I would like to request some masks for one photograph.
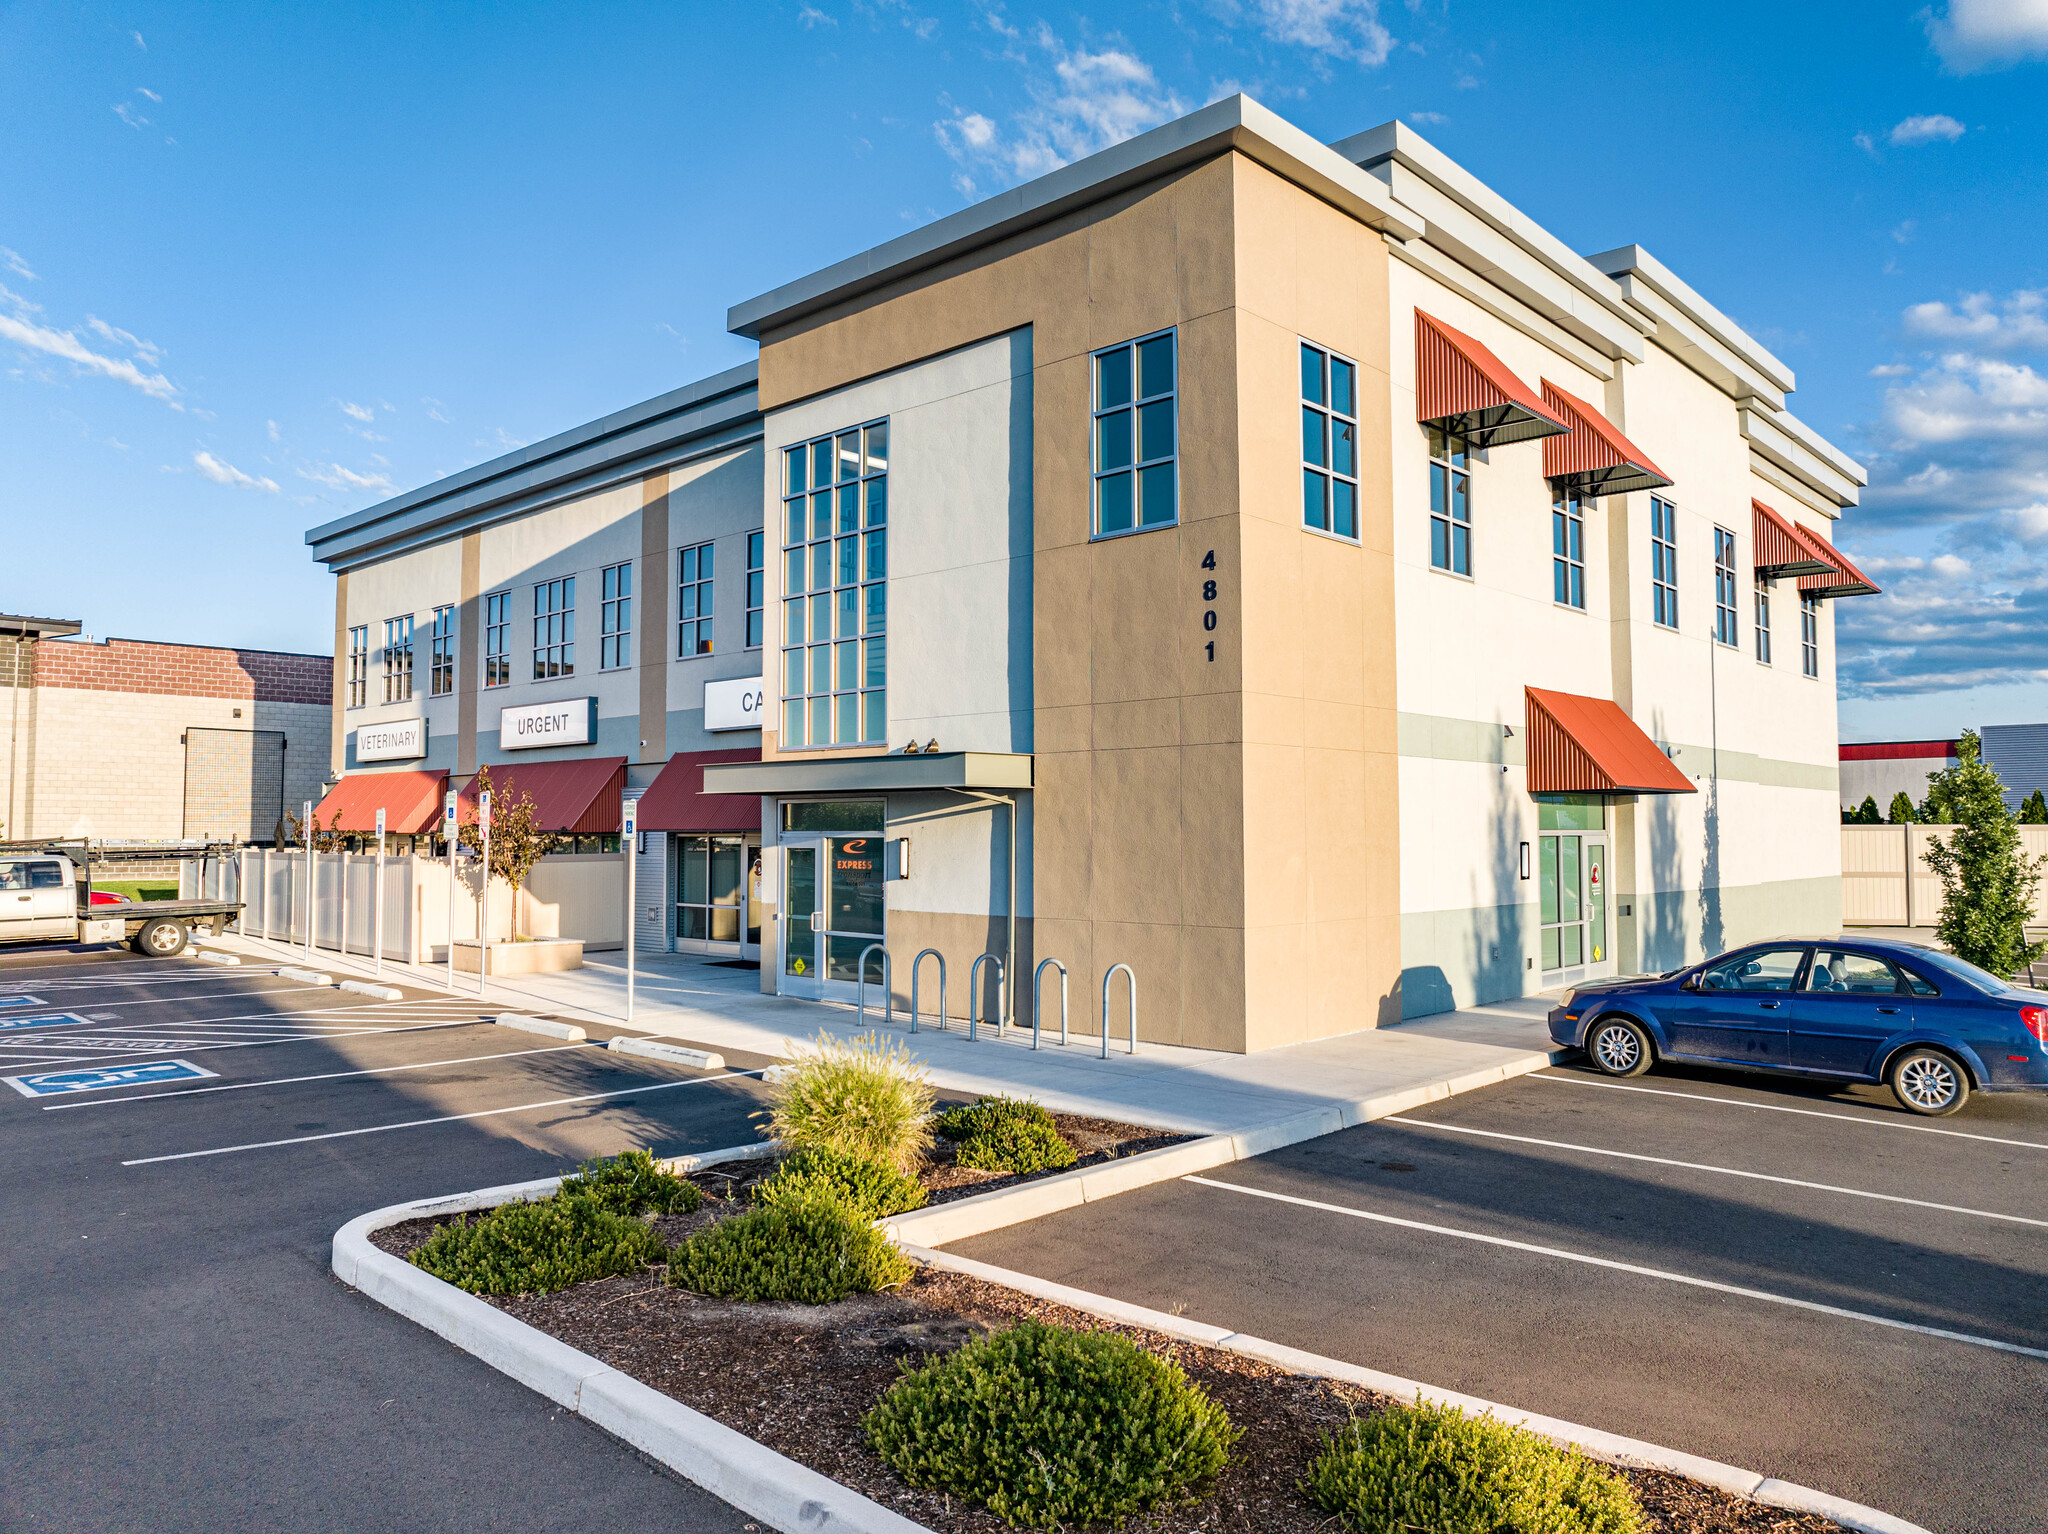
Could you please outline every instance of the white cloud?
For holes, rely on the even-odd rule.
[[[141,339],[126,330],[113,326],[89,313],[86,318],[86,326],[106,341],[126,348],[137,355],[149,366],[161,366],[162,349],[153,343]]]
[[[1875,365],[1868,371],[1868,376],[1875,378],[1887,378],[1909,376],[1914,370],[1911,364],[1901,363]]]
[[[193,462],[203,476],[216,483],[236,488],[255,490],[267,493],[277,493],[280,488],[277,482],[267,477],[252,476],[217,458],[208,451],[198,451],[193,454]]]
[[[450,424],[450,418],[443,413],[444,409],[443,403],[430,397],[424,397],[421,403],[427,407],[427,414],[430,419],[442,424]]]
[[[1419,125],[1438,126],[1448,123],[1449,119],[1445,114],[1429,111],[1420,111],[1409,114],[1410,121]]]
[[[111,109],[123,122],[132,128],[139,130],[153,125],[150,119],[142,116],[129,103],[116,103]]]
[[[1377,67],[1385,61],[1395,41],[1379,20],[1377,0],[1251,0],[1251,7],[1265,36],[1276,42],[1303,47],[1354,60],[1367,67]]]
[[[0,246],[0,264],[16,275],[30,281],[38,280],[35,272],[29,268],[24,258],[10,248]]]
[[[371,409],[352,402],[338,401],[338,406],[344,414],[357,421],[367,424],[374,421],[374,413]]]
[[[138,87],[136,91],[154,103],[160,104],[163,98],[157,93],[145,87]]]
[[[83,370],[123,382],[152,397],[176,405],[177,390],[161,372],[146,372],[130,360],[109,357],[91,349],[72,332],[44,325],[31,317],[41,310],[0,287],[0,298],[13,304],[14,315],[0,314],[0,339],[69,361]]]
[[[2025,61],[2048,58],[2048,0],[1950,0],[1943,15],[1928,14],[1926,25],[1931,44],[1950,70],[1958,73],[1997,68]]]
[[[1942,554],[1930,561],[1930,568],[1938,574],[1950,578],[1957,578],[1969,574],[1972,568],[1970,562],[1953,554]]]
[[[1939,300],[1913,305],[1904,312],[1904,329],[1908,334],[1940,341],[1965,341],[1974,346],[1997,351],[2019,347],[2048,348],[2048,289],[2019,289],[1997,302],[1988,291],[1963,295],[1953,307]]]
[[[1917,220],[1908,219],[1903,221],[1891,231],[1891,237],[1897,243],[1902,245],[1910,243],[1917,229]]]
[[[356,473],[336,463],[330,463],[323,465],[316,464],[311,469],[300,467],[294,471],[301,477],[340,490],[374,490],[386,494],[395,493],[395,486],[389,478],[381,473],[365,475]]]
[[[1961,352],[1947,356],[1909,383],[1887,390],[1885,416],[1900,448],[1997,439],[2021,440],[2048,446],[2048,380],[2028,366]]]
[[[812,6],[804,5],[798,13],[798,22],[808,30],[822,25],[836,28],[839,22],[836,18]]]
[[[265,421],[269,439],[273,442],[281,441],[281,433],[277,423],[274,419]]]
[[[1889,144],[1900,147],[1910,147],[1935,142],[1955,142],[1967,131],[1961,122],[1945,114],[1909,116],[1894,126],[1888,134]]]
[[[1871,135],[1865,132],[1859,132],[1852,136],[1854,143],[1867,154],[1874,158],[1878,158],[1875,141]]]

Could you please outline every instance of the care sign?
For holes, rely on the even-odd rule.
[[[597,731],[597,699],[592,696],[555,703],[508,707],[501,710],[500,745],[502,749],[521,749],[595,743]]]
[[[217,1074],[180,1059],[121,1067],[73,1069],[0,1078],[17,1091],[28,1097],[63,1095],[109,1088],[143,1086],[169,1082],[216,1078]]]
[[[761,729],[765,702],[763,678],[755,677],[706,682],[704,689],[704,727],[708,732]]]
[[[360,725],[355,732],[357,761],[364,762],[419,759],[428,752],[428,726],[423,717]]]

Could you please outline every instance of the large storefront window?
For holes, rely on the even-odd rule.
[[[743,836],[686,836],[678,838],[677,913],[676,937],[683,942],[739,943],[746,928],[747,849]]]
[[[1539,896],[1541,931],[1541,967],[1546,973],[1606,963],[1609,957],[1607,926],[1607,861],[1606,810],[1604,801],[1596,796],[1547,796],[1539,800]]]
[[[784,593],[781,749],[790,749],[884,743],[887,737],[886,676],[888,425],[886,419],[784,450]]]
[[[786,893],[779,993],[816,998],[850,996],[863,951],[885,939],[884,837],[882,801],[839,800],[784,803],[781,839]],[[879,961],[869,961],[870,981],[880,977]]]

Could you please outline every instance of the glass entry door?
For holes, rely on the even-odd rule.
[[[1607,846],[1604,835],[1559,834],[1541,834],[1539,848],[1539,895],[1541,930],[1541,962],[1546,980],[1565,971],[1604,966],[1609,962],[1607,895]]]
[[[878,835],[814,836],[784,834],[785,890],[780,993],[816,999],[853,999],[860,953],[871,944],[882,942],[885,936],[882,838]],[[879,964],[871,965],[870,976],[879,977]]]

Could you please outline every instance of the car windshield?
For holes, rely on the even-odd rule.
[[[1916,951],[1912,956],[1912,962],[1935,971],[1942,976],[1956,979],[1985,994],[2001,995],[2013,992],[2018,988],[1990,973],[1951,954],[1930,949]]]

